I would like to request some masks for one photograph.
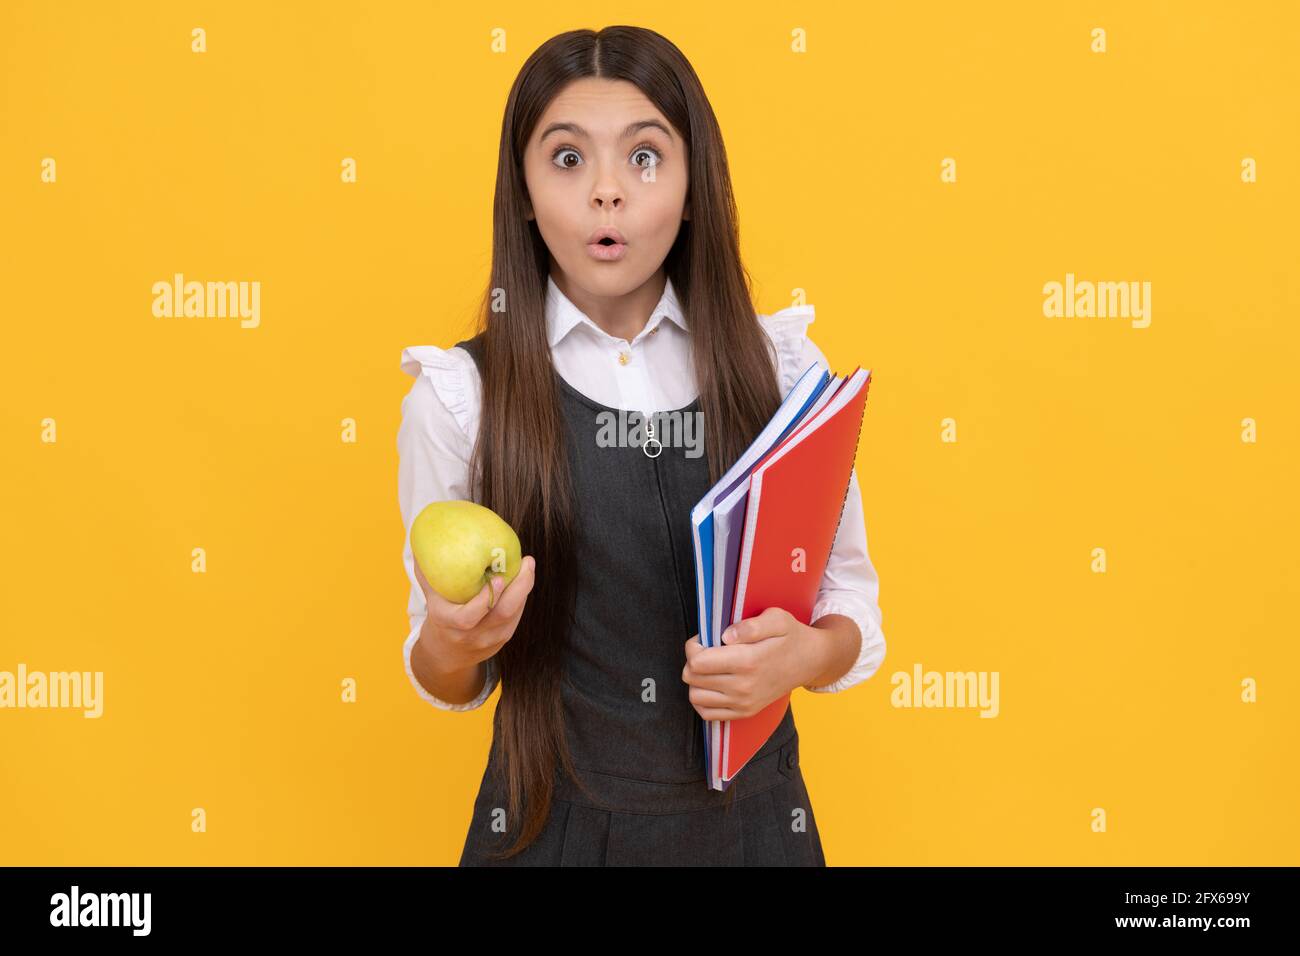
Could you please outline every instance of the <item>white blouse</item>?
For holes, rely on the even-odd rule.
[[[495,655],[486,661],[487,678],[479,695],[465,704],[452,704],[438,699],[419,683],[411,667],[411,653],[428,611],[415,574],[409,534],[412,521],[430,501],[469,498],[469,459],[477,433],[481,403],[480,379],[475,361],[464,349],[414,345],[402,351],[401,369],[416,378],[401,406],[402,416],[397,438],[399,506],[406,531],[403,559],[410,586],[408,609],[410,629],[403,646],[405,670],[419,696],[440,709],[467,711],[482,706],[500,680]],[[651,414],[685,407],[697,398],[686,322],[669,281],[649,321],[631,342],[609,335],[580,311],[549,277],[545,313],[554,368],[570,385],[599,404]],[[816,692],[837,692],[864,681],[877,671],[886,650],[878,601],[878,578],[869,557],[861,497],[855,468],[852,473],[845,507],[810,620],[837,613],[855,620],[862,636],[860,653],[852,668],[832,684],[805,688]],[[805,304],[757,317],[772,344],[782,399],[811,362],[830,367],[822,351],[807,337],[806,327],[814,321],[814,307]]]

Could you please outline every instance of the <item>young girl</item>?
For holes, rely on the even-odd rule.
[[[417,379],[401,405],[399,499],[408,535],[403,558],[411,585],[405,669],[421,698],[448,711],[477,709],[501,683],[489,754],[460,861],[461,865],[771,864],[826,865],[802,771],[792,710],[726,792],[707,788],[702,722],[746,717],[795,687],[837,692],[868,678],[883,661],[885,645],[856,472],[809,626],[778,607],[734,625],[721,648],[699,645],[690,510],[757,436],[802,371],[826,357],[806,336],[811,305],[756,315],[739,253],[734,203],[720,129],[693,69],[674,44],[651,30],[618,26],[556,35],[528,58],[507,97],[494,206],[493,261],[478,334],[449,348],[413,346],[402,354],[402,368]],[[429,502],[471,499],[490,508],[517,530],[525,555],[519,575],[502,591],[498,581],[461,606],[432,591],[409,550],[410,523]],[[652,423],[668,411],[702,422],[704,445],[607,441],[609,416]]]

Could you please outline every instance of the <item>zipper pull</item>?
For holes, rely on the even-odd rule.
[[[646,425],[647,436],[646,440],[643,444],[643,451],[647,457],[653,458],[657,458],[662,450],[662,445],[654,436],[654,428],[652,416],[646,416],[647,427]],[[653,455],[650,450],[652,442],[655,449]]]

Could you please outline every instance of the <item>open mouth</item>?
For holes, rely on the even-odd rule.
[[[612,235],[604,235],[587,245],[588,255],[597,261],[614,262],[622,260],[626,253],[627,245],[616,236]]]

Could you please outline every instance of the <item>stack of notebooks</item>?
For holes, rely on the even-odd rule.
[[[871,373],[858,367],[851,375],[835,377],[820,363],[813,363],[798,379],[769,423],[742,456],[693,509],[691,514],[699,617],[699,640],[704,647],[721,646],[721,634],[730,624],[759,615],[769,607],[781,607],[805,624],[811,624],[812,610],[837,533],[853,469]],[[790,698],[789,692],[754,715],[740,720],[703,722],[709,789],[726,790],[750,759],[764,746],[784,717]]]

